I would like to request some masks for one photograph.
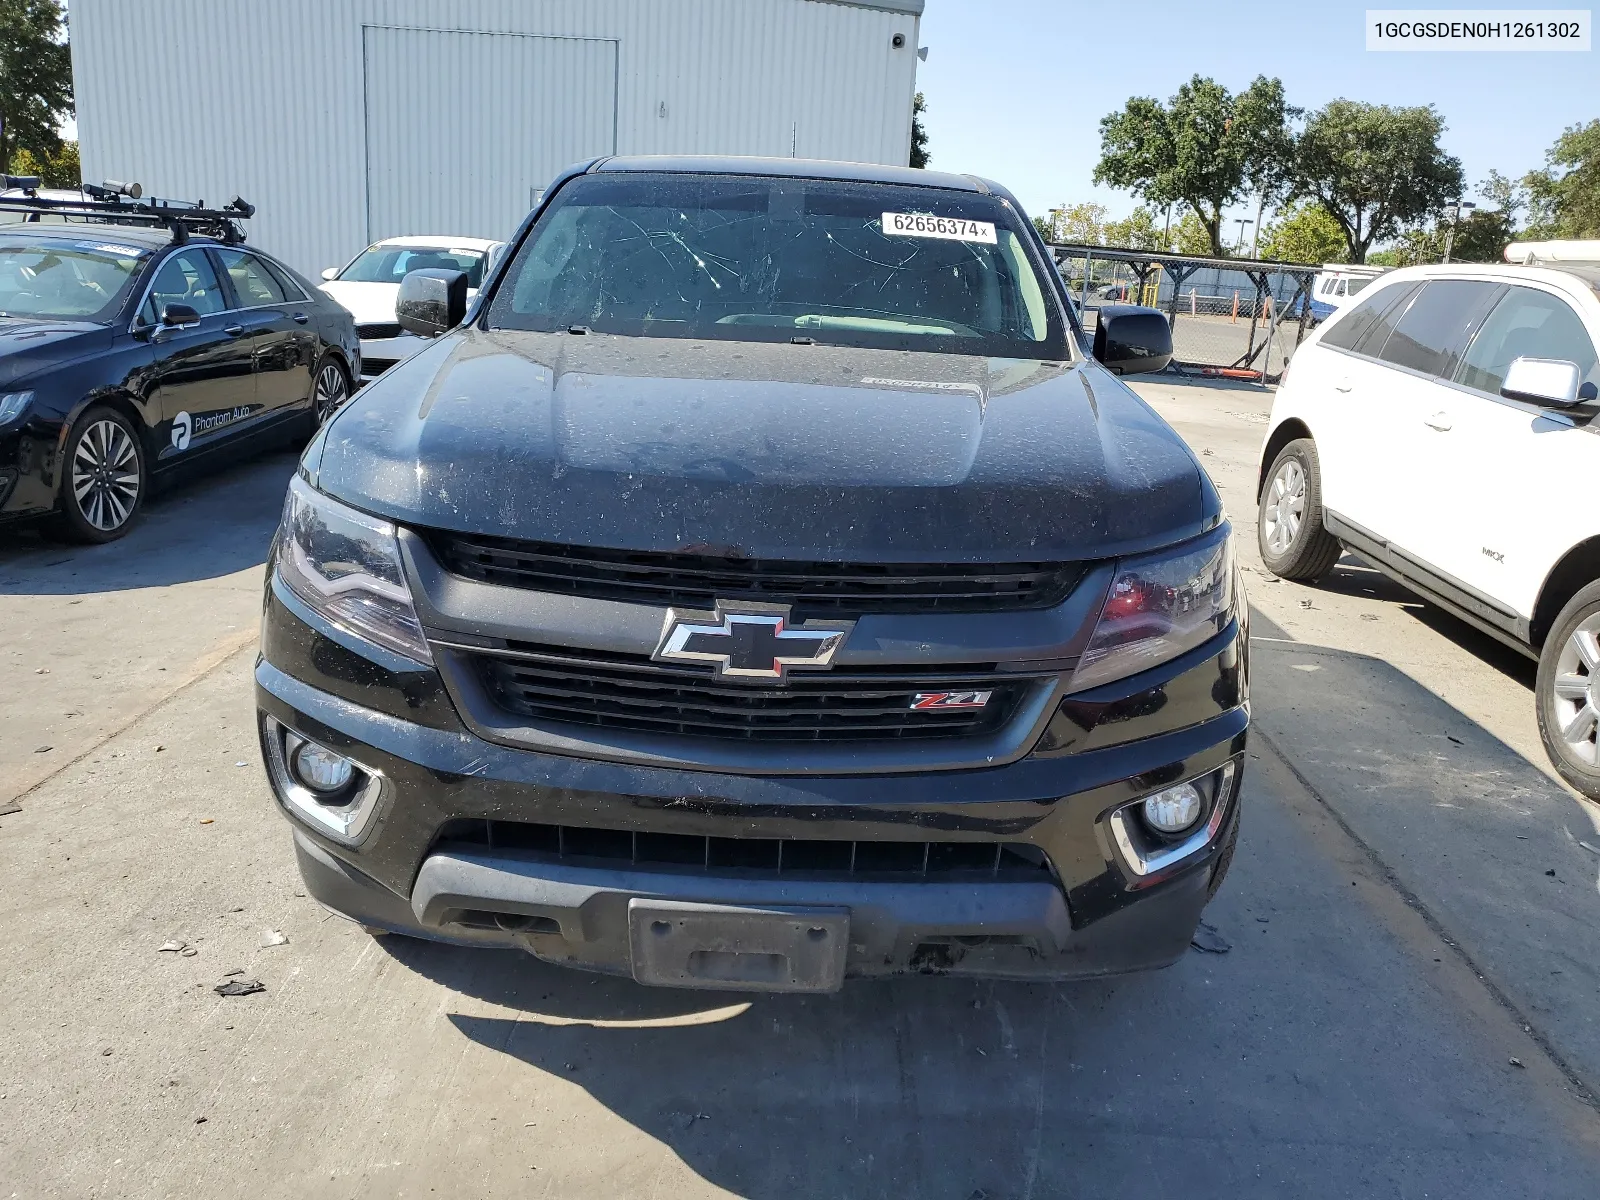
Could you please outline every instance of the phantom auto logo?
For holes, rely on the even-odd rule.
[[[257,405],[244,405],[198,417],[194,417],[186,411],[178,413],[174,419],[171,434],[171,443],[174,449],[181,452],[189,448],[193,436],[210,433],[251,417],[263,406]]]
[[[660,642],[652,658],[658,661],[709,663],[715,668],[717,677],[756,680],[783,680],[788,670],[812,670],[829,668],[835,655],[853,627],[853,622],[805,622],[792,626],[788,605],[726,604],[719,602],[714,613],[669,609]]]

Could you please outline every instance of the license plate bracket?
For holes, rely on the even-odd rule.
[[[642,984],[688,988],[782,992],[831,992],[841,988],[848,948],[849,910],[837,907],[735,906],[634,898],[627,907],[633,977]]]

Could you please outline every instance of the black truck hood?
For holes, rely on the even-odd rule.
[[[899,561],[1016,561],[1102,558],[1167,545],[1202,532],[1221,519],[1217,495],[1189,449],[1140,399],[1099,366],[834,347],[473,330],[449,334],[364,389],[327,428],[306,461],[319,488],[353,505],[404,524],[525,539],[639,550],[688,550],[759,557]]]

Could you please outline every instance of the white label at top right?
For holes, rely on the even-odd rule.
[[[973,221],[962,218],[941,217],[924,214],[884,212],[881,217],[883,234],[894,236],[907,236],[997,244],[996,227],[992,222]]]
[[[1592,14],[1590,10],[1366,10],[1366,47],[1368,51],[1541,52],[1588,52],[1591,47]]]

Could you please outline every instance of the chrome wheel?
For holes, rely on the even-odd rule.
[[[1600,730],[1600,612],[1589,616],[1575,628],[1559,652],[1551,685],[1551,711],[1554,717],[1553,725],[1573,758],[1592,767],[1600,764],[1600,746],[1596,743]]]
[[[113,532],[126,523],[133,514],[138,501],[142,484],[138,454],[132,437],[122,425],[110,419],[99,419],[90,424],[80,438],[73,456],[71,482],[75,503],[85,521],[102,532]]]
[[[344,374],[337,364],[329,362],[322,369],[318,375],[314,390],[313,403],[314,414],[319,425],[332,415],[348,396],[348,387]]]
[[[1288,458],[1282,464],[1269,485],[1262,516],[1264,540],[1269,550],[1275,555],[1286,554],[1297,538],[1304,518],[1307,494],[1307,475],[1301,463],[1296,458]]]

